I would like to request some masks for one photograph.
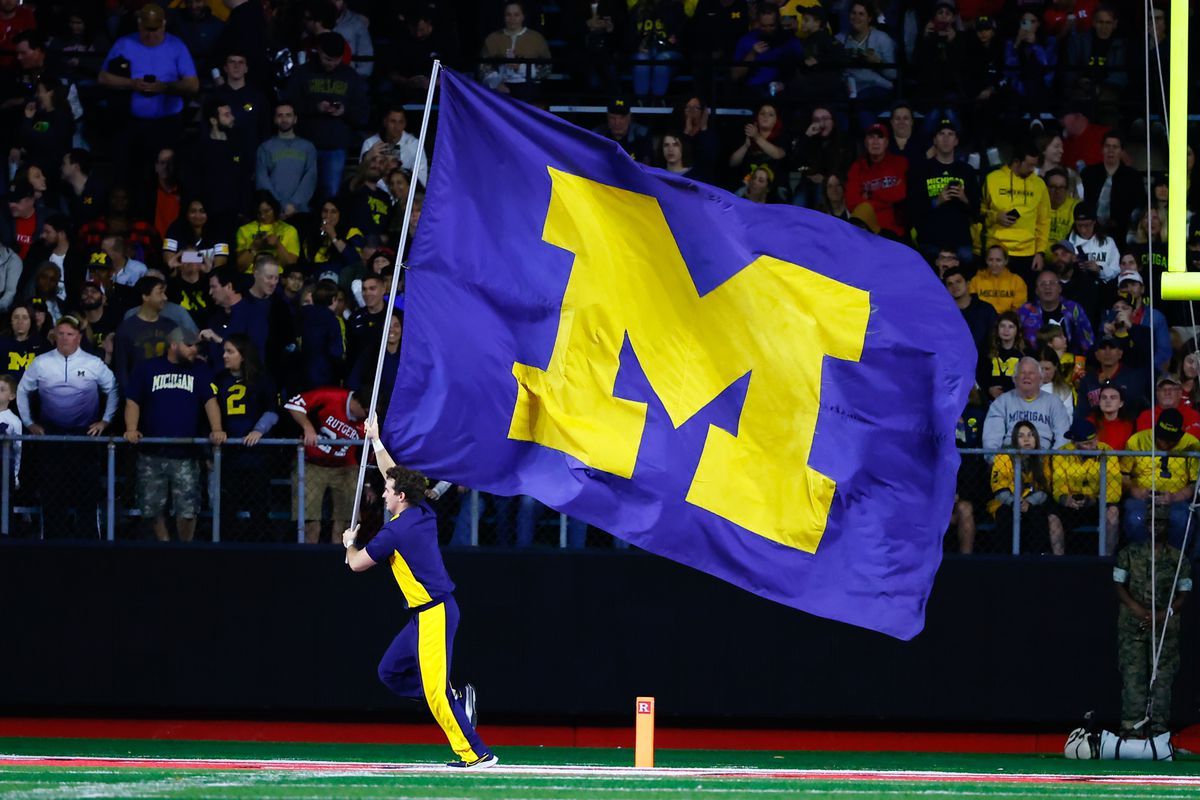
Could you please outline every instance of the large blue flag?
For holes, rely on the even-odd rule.
[[[496,495],[526,494],[651,552],[682,562],[786,605],[908,639],[920,631],[952,505],[958,461],[953,430],[973,380],[975,350],[960,314],[928,266],[912,251],[825,215],[792,207],[759,205],[631,160],[616,143],[490,91],[452,72],[443,72],[435,157],[408,273],[402,358],[382,436],[399,463]]]

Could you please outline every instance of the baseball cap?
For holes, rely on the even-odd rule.
[[[1103,336],[1095,343],[1095,349],[1107,347],[1123,348],[1121,344],[1114,336]]]
[[[948,117],[942,117],[938,122],[934,130],[934,134],[939,133],[944,130],[949,130],[957,134],[958,132],[957,127],[953,121],[953,120]]]
[[[35,191],[29,181],[24,179],[19,179],[12,182],[9,187],[7,200],[11,202],[17,201],[35,196]]]
[[[801,16],[808,15],[820,21],[825,21],[827,18],[826,10],[819,4],[800,6],[797,10]]]
[[[89,268],[94,269],[112,269],[113,266],[109,257],[105,252],[97,251],[90,256],[89,263]]]
[[[181,343],[187,345],[194,345],[198,343],[199,338],[196,332],[179,327],[176,327],[170,331],[167,338],[168,343],[173,344]]]
[[[974,26],[976,30],[995,30],[997,26],[996,22],[992,17],[985,15],[976,17]]]
[[[1144,284],[1144,281],[1139,272],[1132,270],[1123,271],[1118,275],[1117,284],[1118,286],[1125,282],[1136,282]]]
[[[1156,388],[1160,388],[1166,385],[1170,385],[1181,386],[1180,381],[1174,376],[1167,374],[1160,378],[1156,383]]]
[[[68,325],[78,331],[82,330],[82,325],[79,319],[72,315],[62,315],[54,325]]]
[[[1090,203],[1085,202],[1081,202],[1075,206],[1073,213],[1073,219],[1076,221],[1096,221],[1096,212],[1094,208]]]
[[[1051,245],[1051,250],[1064,249],[1072,253],[1075,253],[1075,248],[1068,240],[1064,239],[1065,240],[1060,240]]]
[[[957,11],[955,2],[952,0],[938,0],[934,3],[933,8],[935,11],[939,8],[944,7],[956,12]]]
[[[606,113],[618,115],[627,115],[631,113],[629,101],[625,98],[615,98],[609,102]]]
[[[1087,417],[1081,417],[1076,419],[1065,435],[1068,440],[1076,442],[1091,440],[1097,438],[1097,431],[1095,426]]]
[[[1155,429],[1155,437],[1164,441],[1173,443],[1178,441],[1183,436],[1183,418],[1181,412],[1173,407],[1164,410],[1159,414]]]
[[[889,138],[888,128],[882,123],[874,123],[866,128],[864,132],[864,137],[876,135],[886,139]]]
[[[140,25],[149,30],[157,30],[162,27],[165,21],[165,14],[163,8],[159,5],[155,3],[148,3],[141,8],[137,13],[137,18]]]
[[[332,31],[328,31],[319,35],[317,39],[317,46],[319,51],[324,55],[330,58],[339,58],[343,56],[345,51],[345,40],[341,34]]]

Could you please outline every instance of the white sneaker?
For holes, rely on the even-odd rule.
[[[493,754],[490,753],[471,762],[461,761],[448,762],[447,767],[469,770],[480,770],[490,768],[498,764],[498,758]]]

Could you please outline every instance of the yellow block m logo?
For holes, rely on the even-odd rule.
[[[784,261],[762,255],[702,298],[698,293],[656,199],[551,169],[552,191],[543,239],[576,255],[565,293],[553,352],[546,370],[516,362],[517,397],[508,436],[566,452],[590,467],[627,478],[632,477],[645,425],[646,403],[613,397],[622,343],[627,332],[641,368],[677,428],[738,379],[751,372],[736,436],[711,425],[686,500],[767,539],[814,554],[824,532],[835,487],[835,481],[807,466],[819,409],[822,364],[826,356],[853,361],[860,359],[870,311],[868,293]]]

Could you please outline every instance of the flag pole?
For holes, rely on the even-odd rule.
[[[434,95],[441,67],[440,60],[433,60],[423,117],[421,122],[417,152],[413,167],[413,176],[407,196],[404,215],[389,294],[389,303],[394,307],[401,270],[406,268],[403,263],[404,253],[407,243],[416,187],[425,157],[425,143]],[[387,343],[387,332],[391,318],[390,310],[381,334],[368,415],[374,414],[378,399]],[[367,447],[364,443],[359,466],[350,527],[354,529],[358,522],[367,464]]]

